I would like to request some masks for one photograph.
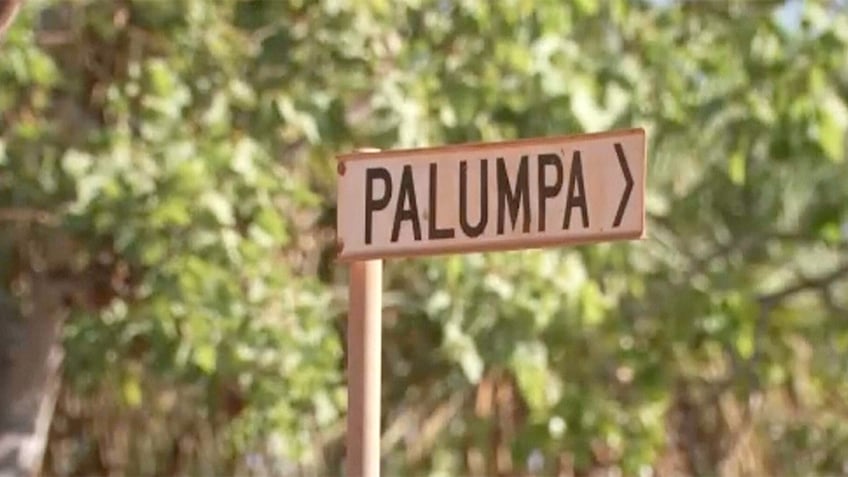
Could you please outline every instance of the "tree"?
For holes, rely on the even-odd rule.
[[[56,398],[58,362],[61,351],[56,345],[62,316],[61,305],[56,302],[59,290],[45,290],[42,283],[33,283],[32,291],[36,297],[27,317],[21,317],[4,295],[0,295],[0,330],[4,339],[0,341],[0,383],[4,384],[0,397],[0,430],[0,470],[7,469],[16,473],[37,473],[40,468]],[[0,6],[0,41],[20,9],[20,0],[4,0]],[[43,318],[38,320],[28,319],[33,315]]]
[[[60,323],[64,364],[44,469],[48,474],[220,474],[335,475],[341,470],[344,399],[344,274],[333,261],[335,153],[363,146],[390,148],[645,126],[649,137],[648,241],[520,252],[387,262],[384,355],[384,467],[387,475],[588,475],[616,468],[625,475],[828,475],[843,472],[848,425],[846,394],[848,275],[845,225],[848,221],[845,157],[848,18],[836,2],[803,2],[796,25],[786,25],[777,2],[485,1],[329,2],[204,0],[28,1],[0,50],[0,269],[4,301],[18,310],[14,327]],[[34,339],[2,330],[1,336],[28,352],[39,352]],[[8,369],[28,377],[19,366],[0,365],[0,390],[7,390]],[[50,333],[33,334],[52,344]]]

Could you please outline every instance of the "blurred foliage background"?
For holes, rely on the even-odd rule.
[[[387,261],[386,265],[383,380],[383,465],[385,475],[506,476],[848,475],[848,170],[845,135],[848,120],[848,4],[841,1],[449,0],[28,0],[0,48],[0,281],[2,298],[25,310],[40,299],[25,285],[37,275],[65,286],[62,375],[41,472],[45,475],[341,475],[344,450],[346,269],[334,263],[335,154],[366,146],[388,148],[446,144],[644,126],[649,138],[648,240],[558,249]]]

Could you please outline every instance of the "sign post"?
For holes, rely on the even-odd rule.
[[[338,259],[350,263],[348,339],[348,403],[346,472],[349,477],[378,477],[380,459],[380,389],[382,260],[386,258],[550,247],[643,238],[645,231],[646,134],[642,128],[590,134],[381,152],[370,150],[341,155],[338,163],[337,204]]]
[[[349,477],[378,477],[380,473],[380,425],[382,322],[382,259],[372,259],[351,262],[348,295],[349,301],[349,313],[347,327],[347,380],[348,402],[345,473]],[[339,163],[339,174],[344,175],[344,163]],[[359,149],[363,153],[374,152],[378,149]],[[342,250],[345,244],[340,238],[339,246]]]
[[[347,366],[348,388],[348,405],[346,447],[347,451],[346,466],[346,475],[352,477],[379,477],[380,451],[380,411],[381,365],[382,260],[353,261],[350,266],[349,301],[350,308],[347,329],[348,357]]]

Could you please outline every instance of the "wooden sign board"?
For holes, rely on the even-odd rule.
[[[340,261],[406,256],[521,249],[642,238],[645,231],[646,134],[642,128],[592,134],[430,148],[346,154],[339,157],[337,224]]]

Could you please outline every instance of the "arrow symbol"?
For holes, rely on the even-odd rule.
[[[623,173],[626,182],[626,186],[622,197],[613,223],[613,227],[619,227],[623,218],[625,210],[630,198],[634,184],[632,176],[629,169],[623,149],[620,143],[615,143],[614,145],[619,163]]]

